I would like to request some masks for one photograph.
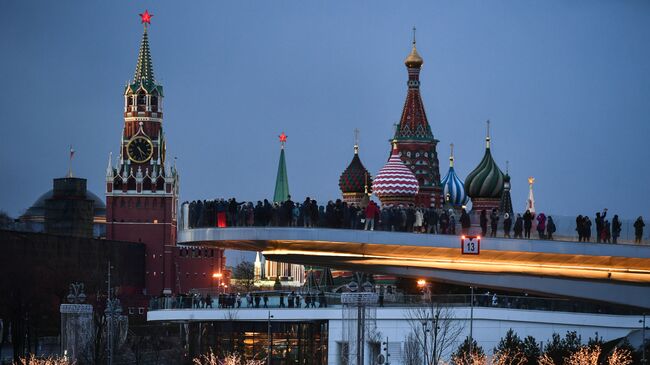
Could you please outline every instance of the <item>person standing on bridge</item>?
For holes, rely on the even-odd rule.
[[[549,240],[553,240],[553,234],[555,233],[556,229],[555,223],[554,222],[551,216],[548,216],[546,225],[547,239]]]
[[[596,212],[595,222],[596,224],[596,240],[599,244],[602,240],[602,234],[604,227],[604,221],[607,214],[607,208],[605,208],[602,213],[600,212]]]
[[[379,209],[374,201],[370,201],[365,211],[365,226],[364,230],[369,230],[374,231],[375,221],[375,219],[380,213]]]
[[[492,237],[496,237],[497,233],[499,217],[496,207],[491,211],[490,218],[490,223],[491,229],[490,236]]]
[[[461,234],[466,235],[470,233],[471,223],[470,217],[469,216],[464,208],[463,208],[461,212],[460,220],[461,228]]]
[[[512,224],[512,218],[511,218],[509,213],[506,212],[504,215],[503,227],[504,231],[504,237],[506,238],[510,238],[510,231]]]
[[[539,239],[545,239],[546,219],[546,217],[544,213],[540,213],[537,217],[537,222],[538,222],[537,226],[538,236],[539,234]]]
[[[642,242],[643,230],[645,225],[641,215],[639,216],[635,222],[634,224],[635,232],[635,243],[640,243]]]
[[[487,214],[485,209],[483,209],[480,214],[480,222],[481,232],[481,236],[485,237],[487,234]]]
[[[612,243],[616,244],[621,231],[621,223],[618,216],[619,215],[615,215],[612,221]]]
[[[523,226],[523,219],[520,213],[518,213],[515,221],[514,228],[514,238],[522,238]]]
[[[531,210],[527,210],[524,214],[523,216],[524,226],[524,235],[526,239],[530,239],[530,232],[532,227],[532,223],[534,216],[535,215],[529,211]]]

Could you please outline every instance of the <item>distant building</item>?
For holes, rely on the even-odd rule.
[[[86,179],[70,177],[53,179],[54,188],[41,195],[19,218],[17,229],[35,232],[46,232],[56,234],[90,237],[105,237],[106,207],[103,200],[93,193],[86,189]],[[46,228],[46,215],[50,222]]]

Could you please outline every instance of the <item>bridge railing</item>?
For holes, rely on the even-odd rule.
[[[224,310],[233,309],[244,310],[264,308],[283,308],[297,310],[310,310],[341,307],[341,293],[298,293],[271,291],[260,291],[247,294],[241,294],[231,293],[212,296],[198,293],[191,295],[184,295],[151,299],[149,311],[162,310]],[[617,314],[623,315],[638,314],[634,309],[618,306],[573,299],[551,298],[528,296],[513,296],[495,295],[491,293],[474,294],[474,307],[502,308],[547,311]],[[415,307],[467,307],[471,305],[471,295],[467,294],[441,295],[434,295],[430,297],[425,295],[416,295],[390,294],[386,293],[379,295],[378,307],[398,307],[402,308]]]

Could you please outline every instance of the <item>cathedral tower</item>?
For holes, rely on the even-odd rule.
[[[436,147],[438,141],[434,137],[428,122],[421,97],[419,76],[423,61],[416,48],[415,33],[414,34],[412,49],[405,61],[408,73],[408,89],[406,99],[400,121],[396,128],[394,137],[401,159],[417,178],[419,185],[418,193],[415,198],[415,205],[427,207],[432,206],[442,207],[442,190],[440,186],[440,179],[439,164]]]
[[[158,295],[171,292],[174,287],[174,248],[176,242],[179,177],[175,167],[170,164],[166,157],[165,139],[163,129],[163,88],[154,77],[153,67],[150,53],[147,27],[151,16],[146,10],[141,16],[144,27],[134,78],[125,86],[124,97],[124,123],[120,141],[120,151],[116,165],[113,166],[110,156],[106,174],[106,203],[107,207],[106,228],[107,239],[137,242],[141,242],[146,246],[145,275],[146,295]]]

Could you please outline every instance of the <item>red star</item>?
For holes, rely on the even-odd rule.
[[[279,134],[279,138],[280,142],[284,144],[285,143],[287,139],[287,136],[283,131],[280,136]]]
[[[151,16],[152,18],[153,14],[148,13],[148,10],[145,10],[145,12],[138,15],[141,17],[141,23],[148,24],[150,24],[151,20]]]

